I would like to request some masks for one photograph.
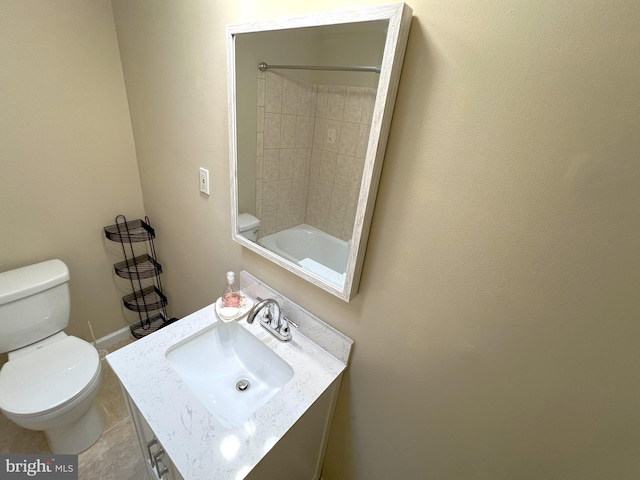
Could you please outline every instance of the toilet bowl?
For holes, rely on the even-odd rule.
[[[101,381],[101,365],[97,350],[88,342],[67,334],[58,327],[68,324],[69,312],[68,271],[61,261],[56,260],[0,274],[0,351],[8,351],[9,360],[0,371],[0,409],[7,418],[23,428],[43,431],[53,454],[76,454],[90,447],[101,435],[103,428],[103,418],[94,401]]]

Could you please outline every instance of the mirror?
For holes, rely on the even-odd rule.
[[[232,211],[232,238],[242,245],[346,301],[350,301],[357,293],[375,200],[412,13],[409,6],[402,4],[357,9],[232,25],[227,26],[227,35]]]

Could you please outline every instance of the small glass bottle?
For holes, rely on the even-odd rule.
[[[222,307],[225,308],[231,307],[236,308],[240,308],[240,293],[238,288],[235,282],[235,276],[234,272],[230,271],[226,273],[227,283],[221,296],[222,300]]]

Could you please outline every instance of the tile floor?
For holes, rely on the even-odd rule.
[[[147,475],[133,426],[123,399],[121,389],[117,379],[106,361],[102,359],[102,379],[96,401],[104,416],[105,424],[103,434],[93,446],[79,455],[78,462],[79,480],[146,480]],[[0,413],[0,453],[45,454],[50,452],[43,433],[22,429],[8,420]],[[127,340],[111,347],[112,352],[132,341]]]

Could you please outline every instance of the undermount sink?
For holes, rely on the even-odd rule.
[[[293,376],[293,368],[259,339],[236,322],[225,323],[217,322],[211,326],[189,337],[167,350],[165,356],[171,366],[189,388],[211,413],[215,417],[224,425],[231,427],[240,426],[260,408],[268,402]]]

